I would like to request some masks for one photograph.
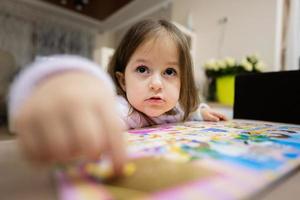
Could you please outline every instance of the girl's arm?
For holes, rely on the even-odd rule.
[[[88,60],[79,57],[71,56],[56,56],[40,60],[34,63],[21,73],[17,78],[12,86],[9,98],[9,106],[10,124],[13,131],[17,133],[22,148],[29,159],[40,162],[66,162],[80,157],[96,159],[102,154],[108,154],[111,158],[115,168],[116,172],[121,172],[121,168],[125,160],[125,151],[122,134],[124,127],[116,109],[116,100],[113,85],[108,76],[96,65]]]
[[[41,82],[54,75],[58,75],[64,72],[76,71],[81,72],[94,76],[100,80],[107,86],[104,87],[109,87],[114,90],[113,84],[110,78],[101,70],[99,66],[92,62],[87,59],[78,56],[64,55],[55,55],[55,56],[39,58],[33,63],[28,66],[25,66],[23,71],[17,76],[12,85],[10,90],[9,99],[9,115],[13,116],[25,99],[28,98],[33,91]]]
[[[207,104],[203,103],[201,103],[196,111],[191,114],[189,118],[189,120],[198,121],[217,121],[222,121],[227,120],[226,116],[221,113],[217,112],[210,108]]]
[[[215,111],[208,106],[209,105],[204,104],[202,104],[207,106],[202,106],[200,105],[200,112],[204,121],[213,121],[215,122],[220,121],[224,121],[228,120],[226,116],[223,114],[216,111]]]

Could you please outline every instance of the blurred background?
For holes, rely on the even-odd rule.
[[[193,57],[195,74],[201,97],[209,101],[218,101],[218,97],[210,97],[209,90],[215,86],[216,77],[210,75],[209,71],[221,71],[229,65],[234,65],[248,70],[250,66],[244,58],[250,55],[259,61],[261,71],[299,70],[300,42],[300,6],[299,0],[184,0],[9,0],[0,0],[0,49],[1,89],[1,96],[6,93],[7,85],[13,74],[31,62],[37,57],[65,53],[77,54],[91,59],[98,63],[102,68],[106,68],[107,64],[117,45],[126,31],[133,23],[146,18],[166,19],[174,22],[187,36]],[[233,102],[225,102],[224,105],[232,106]],[[255,67],[253,63],[249,71]]]

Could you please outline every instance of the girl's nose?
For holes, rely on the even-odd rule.
[[[159,75],[153,75],[151,78],[149,86],[151,88],[149,89],[158,90],[162,88],[162,83],[161,76]]]

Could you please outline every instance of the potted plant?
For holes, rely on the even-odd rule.
[[[205,72],[210,82],[209,85],[209,100],[216,100],[221,103],[227,105],[233,105],[234,97],[234,81],[237,74],[262,72],[266,65],[255,55],[248,55],[239,62],[236,59],[229,57],[219,60],[212,59],[204,63]]]

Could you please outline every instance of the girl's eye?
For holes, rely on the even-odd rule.
[[[173,76],[177,75],[177,73],[175,69],[171,68],[167,68],[164,73],[165,74],[169,76]]]
[[[138,66],[136,69],[137,72],[140,73],[145,73],[149,71],[148,67],[146,66]]]

